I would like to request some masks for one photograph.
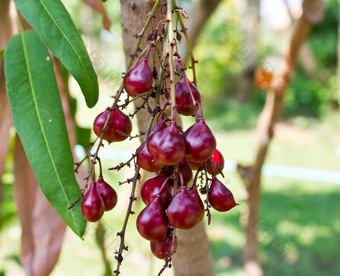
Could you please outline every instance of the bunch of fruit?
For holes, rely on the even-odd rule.
[[[184,66],[178,52],[173,55],[173,47],[180,41],[180,36],[168,40],[167,54],[163,57],[159,72],[149,67],[148,58],[151,50],[159,40],[164,40],[165,34],[164,27],[169,21],[163,19],[163,32],[155,29],[150,37],[154,38],[145,50],[138,56],[134,66],[125,74],[122,86],[115,98],[113,106],[102,112],[95,118],[93,126],[94,132],[99,138],[99,145],[95,154],[92,158],[92,182],[90,188],[82,200],[81,209],[84,217],[89,221],[93,222],[99,220],[105,211],[112,209],[117,204],[117,193],[103,180],[100,161],[97,155],[103,139],[109,143],[122,141],[131,136],[132,124],[129,116],[123,113],[123,108],[137,98],[142,98],[147,104],[150,97],[155,98],[155,107],[149,111],[151,118],[148,129],[144,133],[144,140],[137,150],[133,158],[136,168],[136,174],[133,180],[132,190],[127,217],[132,213],[131,208],[132,203],[135,199],[134,191],[140,168],[156,174],[144,182],[141,191],[141,197],[146,206],[138,215],[136,223],[139,234],[144,238],[150,241],[151,250],[155,256],[161,259],[170,259],[177,247],[176,229],[189,229],[201,222],[206,211],[210,223],[210,207],[223,212],[230,210],[237,205],[231,192],[217,177],[220,173],[223,177],[224,160],[221,152],[216,149],[216,139],[204,119],[201,103],[202,99],[201,94],[192,82],[187,78]],[[185,131],[177,125],[175,117],[179,115],[186,116],[194,116],[197,121]],[[122,261],[121,252],[126,248],[122,237],[121,245],[116,257],[119,263]],[[100,167],[100,173],[96,182],[94,178],[95,163],[98,159]],[[125,91],[128,95],[124,105],[118,106],[119,98]],[[159,96],[165,97],[167,101],[162,109],[159,105]],[[166,115],[165,109],[171,104],[171,116]],[[123,236],[125,232],[126,222],[118,235]],[[173,85],[175,73],[180,77],[177,83]],[[205,196],[204,203],[201,198],[199,192]],[[197,172],[193,178],[193,170]],[[174,63],[176,68],[171,67]]]

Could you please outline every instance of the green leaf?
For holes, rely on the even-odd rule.
[[[69,14],[63,5],[60,0],[14,0],[17,6],[27,21],[39,35],[47,45],[56,57],[60,59],[64,65],[76,79],[80,86],[88,107],[93,107],[96,103],[98,99],[98,82],[97,77],[83,42],[78,31],[75,26]]]
[[[67,209],[79,196],[81,192],[74,175],[74,165],[66,128],[65,120],[54,72],[51,58],[45,46],[34,31],[27,31],[13,37],[8,44],[5,53],[5,66],[6,84],[13,120],[31,166],[42,191],[48,200],[74,232],[82,238],[85,228],[85,221],[81,213],[80,204],[69,210]]]
[[[83,146],[85,150],[86,149],[90,148],[91,137],[92,129],[88,128],[84,128],[77,125],[75,127],[76,138],[76,142],[77,144]]]
[[[0,60],[4,54],[5,50],[3,49],[1,50],[0,51]]]

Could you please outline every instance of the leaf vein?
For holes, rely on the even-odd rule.
[[[63,186],[58,172],[56,166],[52,157],[52,154],[50,149],[42,122],[40,113],[38,107],[37,99],[36,99],[34,87],[31,73],[29,63],[29,59],[26,47],[24,33],[20,33],[21,38],[23,47],[24,56],[26,64],[27,72],[31,89],[33,99],[36,113],[38,117],[38,120],[43,137],[48,153],[48,155],[51,161],[54,170],[58,180],[58,182],[61,188],[68,205],[70,205],[70,201],[68,199],[67,195]],[[74,224],[78,231],[79,232],[76,221],[72,210],[70,210]]]
[[[55,25],[58,28],[60,32],[67,42],[71,47],[75,53],[81,64],[83,68],[86,73],[86,76],[91,86],[91,91],[94,91],[94,89],[93,85],[91,81],[91,79],[85,66],[82,59],[76,50],[71,42],[68,38],[64,33],[61,28],[54,19],[52,15],[49,11],[45,4],[44,4],[42,0],[39,0],[39,1],[46,12],[47,14]]]

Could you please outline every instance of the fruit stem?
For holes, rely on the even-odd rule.
[[[193,94],[190,86],[189,83],[188,79],[185,73],[185,68],[182,60],[179,54],[178,53],[176,54],[177,60],[177,61],[175,60],[177,66],[180,67],[181,71],[181,76],[183,80],[186,87],[187,91],[189,91],[191,98],[193,102],[194,110],[194,114],[197,121],[198,117],[198,116],[196,108],[197,103]]]
[[[134,202],[136,200],[135,195],[135,190],[138,178],[139,178],[139,173],[140,169],[141,168],[137,167],[133,180],[131,190],[129,203],[124,221],[122,229],[118,234],[120,237],[120,244],[118,252],[116,254],[117,264],[116,269],[114,273],[118,276],[120,272],[119,271],[120,266],[123,260],[122,254],[123,250],[127,250],[127,248],[125,244],[125,232],[127,227],[128,221],[129,218],[132,212],[132,208],[133,200]]]
[[[164,182],[163,182],[161,187],[157,195],[157,196],[161,196],[161,193],[164,188],[167,184],[167,183],[171,177],[170,175],[169,178],[168,176]]]
[[[148,26],[150,22],[153,17],[157,7],[160,2],[160,0],[156,0],[156,1],[150,13],[149,14],[147,19],[140,33],[137,34],[137,37],[139,37],[138,43],[137,44],[134,53],[137,53],[141,44],[142,40],[143,37]],[[129,68],[131,67],[134,60],[135,56],[133,56],[130,61],[128,67]]]
[[[211,221],[211,214],[209,208],[210,207],[208,198],[209,194],[208,176],[207,171],[207,167],[205,161],[204,164],[205,179],[206,183],[205,185],[206,197],[205,201],[206,205],[206,209],[205,209],[207,213],[206,216],[207,214],[208,220],[208,225],[210,225]],[[213,176],[213,178],[216,178],[216,176]]]
[[[144,57],[145,60],[147,60],[150,52],[153,46],[154,46],[153,42],[152,44],[151,42],[147,48],[147,51]]]
[[[203,119],[203,112],[201,104],[198,102],[197,101],[198,108],[199,106],[199,112],[200,110],[199,115],[199,116],[197,120],[202,119]]]
[[[197,83],[196,74],[195,65],[197,61],[195,59],[193,55],[193,51],[191,45],[188,35],[187,30],[184,24],[180,14],[179,10],[175,10],[176,13],[180,23],[182,30],[183,33],[185,37],[188,49],[190,54],[191,60],[191,67],[193,74],[193,83],[197,88]]]
[[[197,183],[196,185],[197,182],[197,179],[199,174],[202,170],[203,169],[199,168],[196,173],[193,181],[193,187],[197,187]]]
[[[99,178],[100,178],[104,177],[102,175],[102,165],[101,160],[98,156],[97,159],[99,163],[99,170],[100,168]]]
[[[95,162],[96,164],[95,159],[93,159],[91,163],[92,167],[92,182],[95,182]]]
[[[171,0],[167,0],[167,12],[168,30],[167,51],[168,55],[169,55],[168,59],[170,75],[170,87],[171,107],[171,118],[173,118],[176,112],[175,105],[176,107],[175,91],[174,78],[173,57],[173,50],[174,42],[173,31],[172,10],[172,4]]]
[[[179,172],[179,174],[181,182],[181,188],[186,186],[185,185],[185,184],[182,172]]]
[[[137,183],[137,181],[139,178],[140,167],[136,165],[136,171],[133,180],[131,188],[130,198],[124,221],[122,228],[122,230],[118,233],[120,237],[120,243],[119,248],[116,254],[117,263],[116,270],[113,272],[118,276],[120,272],[119,270],[122,262],[123,261],[122,252],[128,248],[125,245],[125,234],[129,218],[132,213],[132,204],[134,200],[136,200],[135,196],[135,192]],[[148,125],[145,134],[143,142],[145,142],[148,137],[152,127],[154,121],[155,115],[156,114],[152,114],[149,119]],[[157,81],[157,88],[155,102],[155,108],[157,107],[159,103],[160,85],[160,81],[161,80]]]
[[[211,157],[208,161],[212,176],[212,177],[216,177],[216,173],[215,175],[212,165],[212,159]],[[217,164],[216,167],[218,168]]]

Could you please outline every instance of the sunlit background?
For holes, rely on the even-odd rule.
[[[315,26],[303,51],[292,83],[287,92],[283,117],[278,125],[263,170],[263,177],[259,226],[260,260],[266,275],[340,275],[340,126],[337,87],[337,48],[338,4],[336,0],[329,0],[324,20]],[[208,125],[213,129],[218,145],[226,160],[224,183],[232,190],[240,206],[227,213],[212,212],[212,224],[207,228],[217,275],[244,275],[242,267],[242,253],[246,237],[239,220],[244,207],[244,186],[235,170],[236,163],[251,164],[254,158],[257,144],[255,129],[257,119],[265,100],[265,93],[255,88],[242,103],[238,98],[238,77],[242,69],[242,63],[237,56],[240,45],[245,44],[255,48],[249,43],[241,26],[248,20],[240,15],[240,0],[222,1],[202,30],[194,49],[195,57],[199,62],[197,66],[198,87],[203,97],[203,108]],[[121,34],[119,1],[110,0],[105,4],[112,23],[110,33],[102,29],[100,16],[78,0],[63,1],[80,30],[99,77],[100,87],[100,98],[98,103],[91,111],[87,108],[77,83],[70,79],[70,91],[76,102],[76,118],[80,128],[90,128],[96,115],[112,104],[112,98],[121,80],[121,75],[125,68]],[[301,13],[301,1],[262,0],[260,6],[261,21],[256,48],[260,59],[275,70],[279,69],[282,53],[288,42],[294,24]],[[95,225],[90,223],[83,242],[68,229],[57,266],[51,275],[105,275],[101,252],[96,242]],[[12,196],[12,157],[9,155],[3,180],[4,186],[4,198],[1,209],[2,217],[0,236],[0,275],[24,275],[19,260],[21,230]],[[130,249],[126,255],[121,271],[123,275],[156,275],[164,263],[154,258],[149,249],[149,243],[139,236],[135,227],[135,216],[131,217],[127,234],[127,243]],[[126,184],[119,187],[117,183],[133,175],[133,170],[125,169],[119,172],[105,170],[106,181],[117,189],[119,196],[118,206],[104,216],[103,222],[106,232],[107,255],[110,261],[114,262],[114,251],[118,245],[117,233],[121,228],[129,194],[129,188]],[[112,167],[129,158],[140,141],[136,139],[108,146],[100,153],[106,168]],[[176,1],[192,16],[194,1]],[[184,130],[193,122],[193,118],[184,118]],[[77,153],[81,159],[84,152],[83,146],[77,146]],[[135,207],[137,212],[143,208],[143,203],[139,200]],[[172,275],[173,271],[167,270],[163,275]],[[135,120],[133,129],[137,134],[137,125]]]

